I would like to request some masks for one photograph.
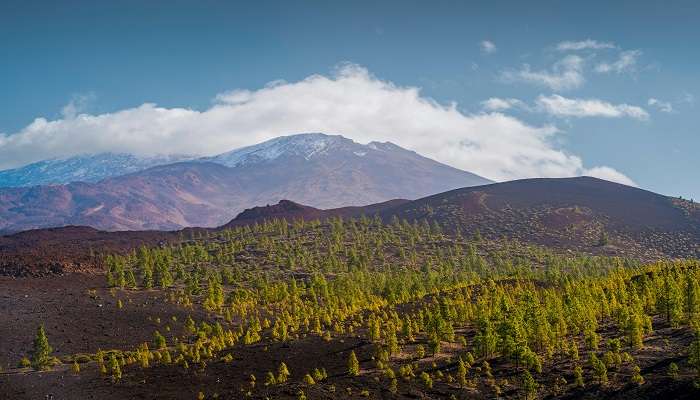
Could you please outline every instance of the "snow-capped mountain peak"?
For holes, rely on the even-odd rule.
[[[427,159],[412,151],[405,149],[390,142],[371,142],[367,144],[361,144],[339,135],[331,135],[320,133],[304,133],[274,138],[264,142],[226,152],[215,156],[198,158],[193,156],[173,155],[144,156],[122,153],[105,153],[81,155],[65,158],[40,161],[15,169],[0,171],[0,187],[20,187],[65,184],[75,182],[85,182],[94,183],[104,179],[143,171],[150,168],[184,161],[197,162],[210,162],[232,168],[260,166],[298,164],[299,160],[311,163],[326,163],[331,166],[343,162],[354,162],[361,158],[362,163],[372,165],[385,163],[390,159],[400,162],[413,164],[428,161],[434,166],[439,163]]]
[[[320,133],[306,133],[279,137],[254,145],[241,148],[211,157],[204,158],[200,160],[222,164],[231,167],[253,164],[275,160],[282,157],[300,157],[308,160],[328,154],[332,151],[343,149],[353,150],[358,153],[362,153],[362,145],[339,135],[328,135]]]

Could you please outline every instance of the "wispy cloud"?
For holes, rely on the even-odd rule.
[[[608,49],[612,49],[616,48],[615,44],[610,42],[600,42],[595,40],[589,39],[581,41],[564,41],[557,44],[556,49],[563,52],[566,51],[594,50]]]
[[[498,180],[538,176],[555,177],[582,175],[590,171],[579,157],[558,147],[556,137],[561,132],[551,125],[535,126],[498,112],[470,114],[460,111],[455,103],[444,105],[422,95],[419,88],[402,86],[374,77],[364,68],[354,65],[345,65],[330,76],[313,75],[296,82],[279,82],[254,90],[235,90],[221,94],[211,107],[202,111],[185,108],[166,108],[148,104],[98,115],[80,114],[55,120],[40,118],[16,133],[0,135],[0,167],[8,168],[45,158],[109,151],[142,154],[191,154],[212,155],[281,135],[302,132],[318,132],[339,133],[363,143],[375,140],[391,141],[443,162]]]
[[[506,82],[523,82],[547,87],[553,90],[560,91],[574,89],[582,86],[585,81],[583,70],[584,59],[576,55],[569,55],[555,63],[550,70],[545,70],[533,71],[528,64],[523,65],[521,69],[514,71],[513,70],[501,72],[501,79]]]
[[[597,99],[581,99],[567,98],[556,94],[549,96],[540,95],[536,100],[536,105],[537,109],[549,114],[560,117],[573,117],[577,118],[590,117],[600,117],[613,118],[628,117],[640,120],[649,120],[649,113],[640,107],[626,104],[614,104]]]
[[[493,97],[481,102],[482,107],[488,111],[502,111],[510,109],[516,107],[526,107],[525,103],[518,99],[512,98],[499,98]]]
[[[70,101],[62,108],[61,113],[64,118],[69,119],[75,118],[77,115],[87,110],[90,104],[95,101],[96,97],[94,93],[90,92],[90,93],[77,94],[73,95]]]
[[[497,47],[494,42],[487,40],[482,40],[479,45],[482,52],[486,54],[491,54],[496,52],[497,51]]]
[[[649,98],[647,104],[650,106],[657,108],[660,112],[670,113],[674,112],[673,105],[669,102],[662,101],[655,98]]]
[[[595,71],[599,73],[617,73],[619,74],[627,72],[632,72],[636,70],[637,60],[642,54],[642,52],[638,50],[628,50],[620,53],[619,58],[615,61],[610,63],[606,62],[602,62],[596,65]]]
[[[684,93],[681,97],[680,101],[681,103],[685,103],[690,105],[694,105],[695,101],[695,97],[693,94],[689,93]]]

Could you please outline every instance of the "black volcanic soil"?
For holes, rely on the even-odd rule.
[[[78,375],[71,372],[68,364],[58,365],[49,373],[16,368],[16,363],[30,348],[37,321],[44,321],[55,354],[60,358],[70,353],[94,352],[98,349],[127,349],[143,342],[152,342],[152,332],[158,330],[171,340],[165,327],[170,325],[172,333],[183,334],[182,325],[189,311],[165,300],[164,292],[157,291],[115,291],[115,297],[104,286],[104,277],[96,274],[73,273],[49,278],[0,278],[0,337],[1,370],[0,375],[0,399],[45,399],[49,394],[54,399],[160,399],[193,400],[201,390],[208,398],[234,399],[243,398],[248,390],[252,399],[296,399],[300,389],[311,399],[446,399],[453,395],[460,399],[495,398],[495,394],[481,382],[477,392],[469,389],[458,389],[438,379],[432,389],[426,389],[416,378],[409,382],[399,379],[398,394],[391,394],[372,360],[373,345],[350,335],[326,341],[314,335],[294,339],[285,343],[265,341],[256,345],[232,347],[229,351],[234,361],[210,360],[204,370],[155,364],[145,370],[135,365],[124,367],[124,378],[116,384],[100,374],[94,361],[82,364]],[[693,374],[684,355],[692,338],[689,328],[672,329],[657,317],[654,321],[654,334],[645,338],[644,347],[632,353],[647,382],[642,388],[629,383],[630,369],[626,366],[608,372],[612,383],[603,388],[588,379],[585,389],[571,389],[565,398],[608,399],[697,398],[699,392],[692,387]],[[511,363],[498,358],[490,361],[498,382],[515,382],[519,374]],[[275,370],[284,361],[292,372],[289,382],[283,385],[264,386],[265,373]],[[311,387],[302,382],[303,375],[317,367],[325,367],[330,378]],[[363,373],[355,379],[347,375],[347,358],[351,350],[356,351]],[[572,371],[568,361],[546,366],[541,376],[556,377],[563,371]],[[668,379],[666,372],[670,362],[678,362],[680,369],[679,380]],[[520,392],[510,384],[502,383],[503,396],[519,398]],[[440,358],[449,357],[451,351],[459,351],[459,345],[445,344]],[[601,331],[602,339],[617,333],[612,325]],[[475,331],[459,331],[472,343]],[[406,346],[403,354],[414,354],[413,347],[425,341]],[[256,376],[256,387],[250,390],[250,373]],[[435,358],[427,357],[419,362],[428,367]],[[583,362],[586,377],[591,377],[590,366]],[[441,369],[447,373],[455,367],[449,363]],[[122,299],[124,306],[121,310],[116,307],[116,299]],[[574,378],[564,375],[570,386]],[[546,399],[552,394],[540,393]],[[196,320],[204,315],[192,315]]]
[[[0,365],[4,369],[16,366],[21,357],[27,355],[31,348],[33,338],[39,323],[43,323],[47,331],[51,332],[51,342],[56,356],[60,357],[70,354],[95,352],[99,349],[128,348],[153,339],[153,331],[158,330],[167,337],[173,334],[183,334],[182,327],[188,315],[196,319],[202,317],[201,312],[184,309],[168,301],[167,293],[159,291],[123,291],[113,292],[106,288],[104,275],[92,273],[71,273],[39,278],[26,278],[0,277],[0,356]],[[117,300],[122,300],[123,308],[118,310]],[[166,326],[170,327],[171,333],[166,330]],[[171,320],[174,315],[178,321]]]
[[[0,275],[15,276],[42,275],[84,270],[93,271],[100,268],[99,260],[94,254],[105,253],[123,253],[139,247],[143,245],[152,246],[179,240],[180,234],[176,232],[148,231],[104,232],[89,227],[74,226],[67,227],[32,230],[6,236],[0,236]]]

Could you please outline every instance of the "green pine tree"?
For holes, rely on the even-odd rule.
[[[349,375],[354,376],[358,376],[360,371],[359,361],[358,360],[354,351],[351,351],[348,361],[348,371]]]
[[[43,324],[38,327],[36,336],[34,340],[31,362],[32,367],[38,370],[46,369],[50,369],[52,360],[51,353],[53,350],[49,344],[44,328]]]

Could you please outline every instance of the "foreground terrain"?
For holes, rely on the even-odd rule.
[[[214,230],[194,230],[175,235],[177,239],[148,241],[137,250],[115,247],[94,253],[91,260],[101,268],[57,272],[38,277],[0,277],[0,366],[0,393],[2,398],[111,399],[285,398],[294,399],[399,398],[696,398],[700,393],[695,387],[700,365],[700,336],[696,333],[700,300],[700,263],[692,259],[657,261],[590,255],[570,249],[549,249],[515,240],[484,237],[479,230],[466,234],[435,222],[332,217],[328,219],[289,222],[277,219]],[[42,325],[51,351],[45,346],[38,326]]]

